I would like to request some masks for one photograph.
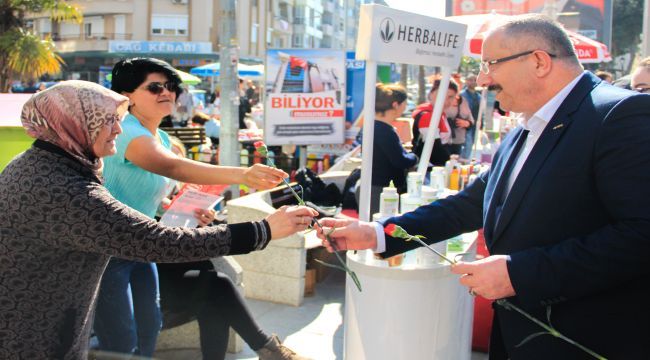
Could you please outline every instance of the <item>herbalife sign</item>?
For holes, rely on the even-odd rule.
[[[436,18],[419,15],[372,4],[361,6],[360,20],[356,52],[358,60],[370,60],[421,65],[455,67],[459,65],[462,54],[465,36],[467,29],[466,25]]]

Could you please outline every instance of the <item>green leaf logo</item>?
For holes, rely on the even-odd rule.
[[[380,26],[380,36],[382,40],[386,43],[390,42],[394,36],[395,30],[395,26],[394,21],[390,18],[386,18],[381,21]]]

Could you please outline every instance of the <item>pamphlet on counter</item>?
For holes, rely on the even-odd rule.
[[[219,194],[226,188],[223,186],[185,184],[174,198],[164,214],[161,218],[160,222],[166,226],[179,227],[196,227],[198,223],[193,212],[198,208],[203,209],[212,209],[225,198]]]

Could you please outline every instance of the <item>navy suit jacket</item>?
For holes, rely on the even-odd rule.
[[[387,221],[402,226],[411,234],[419,234],[434,242],[483,227],[487,246],[492,255],[509,254],[508,270],[516,295],[509,300],[545,322],[549,305],[551,310],[550,321],[560,332],[610,359],[650,359],[650,311],[643,295],[648,288],[650,243],[650,95],[637,94],[608,85],[589,73],[585,73],[554,115],[538,140],[517,177],[496,223],[494,189],[508,176],[500,176],[522,128],[513,129],[496,152],[492,167],[462,192]],[[521,346],[516,347],[526,336],[543,330],[517,313],[495,306],[495,325],[492,334],[500,339],[511,359],[590,359],[586,353],[551,336],[539,336]],[[417,245],[387,236],[385,258],[411,249]]]

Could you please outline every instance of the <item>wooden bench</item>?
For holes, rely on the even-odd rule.
[[[206,140],[205,129],[202,127],[182,127],[178,128],[172,127],[161,127],[160,129],[164,131],[170,135],[176,137],[182,141],[185,146],[188,150],[193,147],[198,145],[205,144]]]

